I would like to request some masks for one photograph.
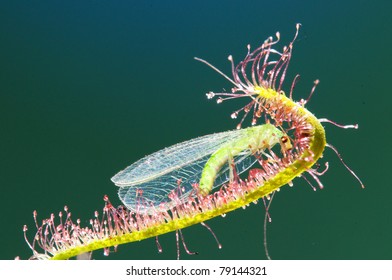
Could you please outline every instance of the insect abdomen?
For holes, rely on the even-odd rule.
[[[271,124],[266,124],[258,126],[244,129],[244,135],[238,139],[227,144],[213,153],[207,162],[202,172],[199,184],[199,191],[201,195],[205,196],[212,190],[214,182],[218,173],[225,163],[232,164],[233,158],[246,149],[251,149],[252,151],[263,150],[279,142],[280,137],[283,135],[282,132]],[[236,168],[232,166],[228,168]]]
[[[201,179],[200,178],[199,188],[200,194],[204,196],[208,194],[211,190],[216,177],[218,172],[225,163],[229,161],[230,154],[233,151],[228,147],[224,147],[213,153],[207,162],[202,172]]]

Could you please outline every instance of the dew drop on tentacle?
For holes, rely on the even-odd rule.
[[[325,118],[322,118],[318,120],[322,123],[325,122],[330,123],[336,126],[337,127],[345,129],[357,129],[359,128],[358,124],[349,125],[345,125],[339,124],[335,122]]]
[[[206,94],[207,98],[207,99],[211,99],[214,98],[215,94],[215,93],[210,91],[210,92]]]
[[[107,256],[105,257],[109,256],[110,252],[110,248],[104,248],[103,251],[104,249],[104,254],[103,252],[104,256]]]

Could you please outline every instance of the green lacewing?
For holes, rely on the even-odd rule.
[[[212,189],[217,188],[230,181],[233,177],[233,167],[238,175],[249,169],[257,160],[255,155],[262,154],[265,149],[271,148],[276,144],[280,143],[285,134],[271,123],[257,126],[207,135],[186,141],[166,148],[140,159],[115,175],[111,179],[119,188],[118,194],[120,199],[128,209],[140,212],[150,212],[154,209],[166,210],[175,206],[170,198],[169,193],[181,189],[179,196],[180,201],[186,201],[190,196],[207,195]]]

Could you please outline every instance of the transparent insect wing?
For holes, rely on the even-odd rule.
[[[126,187],[120,187],[118,194],[120,198],[126,207],[132,210],[143,211],[152,207],[159,208],[163,206],[165,210],[171,208],[171,199],[169,199],[169,194],[173,191],[177,192],[177,195],[180,196],[179,191],[181,191],[182,196],[190,196],[193,189],[193,184],[198,182],[199,179],[204,166],[210,155],[207,155],[202,158],[192,163],[181,168],[170,171],[170,172],[149,181],[144,182],[140,184]]]
[[[234,157],[232,162],[228,162],[222,166],[221,170],[218,172],[214,183],[213,189],[219,187],[230,180],[230,170],[234,165],[235,169],[235,172],[239,175],[246,171],[254,165],[257,161],[257,160],[252,154],[250,150],[245,150],[240,154]]]
[[[121,171],[110,179],[119,187],[140,185],[141,183],[153,180],[171,172],[175,170],[180,169],[211,154],[224,144],[230,141],[237,139],[243,135],[243,130],[233,130],[204,136],[180,143],[161,150],[143,158]]]
[[[162,208],[166,210],[172,208],[176,202],[172,201],[168,195],[173,191],[175,191],[181,202],[187,201],[190,197],[195,197],[197,192],[193,186],[199,182],[204,167],[211,155],[210,154],[182,168],[174,170],[158,178],[129,187],[120,187],[118,193],[120,198],[126,207],[131,210],[141,212],[148,212],[153,208],[160,209]],[[248,151],[232,158],[234,162],[225,164],[218,173],[214,184],[213,188],[219,187],[230,180],[230,169],[234,163],[238,175],[250,168],[257,160]]]

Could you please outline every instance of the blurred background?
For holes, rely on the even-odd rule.
[[[268,246],[272,259],[392,259],[391,177],[391,146],[390,92],[392,25],[389,1],[294,1],[82,1],[14,1],[0,2],[0,185],[2,192],[0,223],[0,259],[27,258],[32,255],[23,238],[22,226],[27,223],[29,239],[34,235],[33,210],[37,210],[39,221],[68,206],[74,218],[80,217],[85,225],[94,212],[103,208],[103,195],[107,194],[114,205],[118,205],[117,188],[110,180],[113,175],[141,157],[182,141],[207,134],[234,129],[238,121],[230,119],[231,112],[243,104],[238,100],[218,105],[205,97],[205,92],[228,90],[232,87],[223,77],[193,58],[197,56],[207,60],[226,73],[230,73],[229,54],[237,61],[244,57],[248,42],[255,48],[278,30],[281,34],[280,49],[293,38],[297,21],[303,24],[295,47],[285,87],[287,92],[296,73],[302,75],[294,94],[297,100],[307,97],[315,79],[320,79],[320,84],[307,108],[317,116],[346,124],[359,123],[359,130],[343,130],[326,123],[327,141],[337,147],[347,164],[360,176],[366,186],[363,190],[353,176],[346,170],[332,151],[327,149],[321,162],[329,161],[331,169],[321,178],[325,188],[315,192],[300,178],[294,181],[294,188],[284,187],[275,197],[271,209],[272,223],[268,224]],[[185,229],[183,233],[189,249],[200,253],[189,257],[182,248],[181,259],[264,259],[263,236],[264,209],[260,203],[207,222],[217,235],[224,248],[219,250],[211,234],[199,224]],[[93,253],[94,259],[176,259],[175,233],[160,236],[163,252],[158,254],[154,239],[120,246],[117,253],[104,258],[102,249]]]

